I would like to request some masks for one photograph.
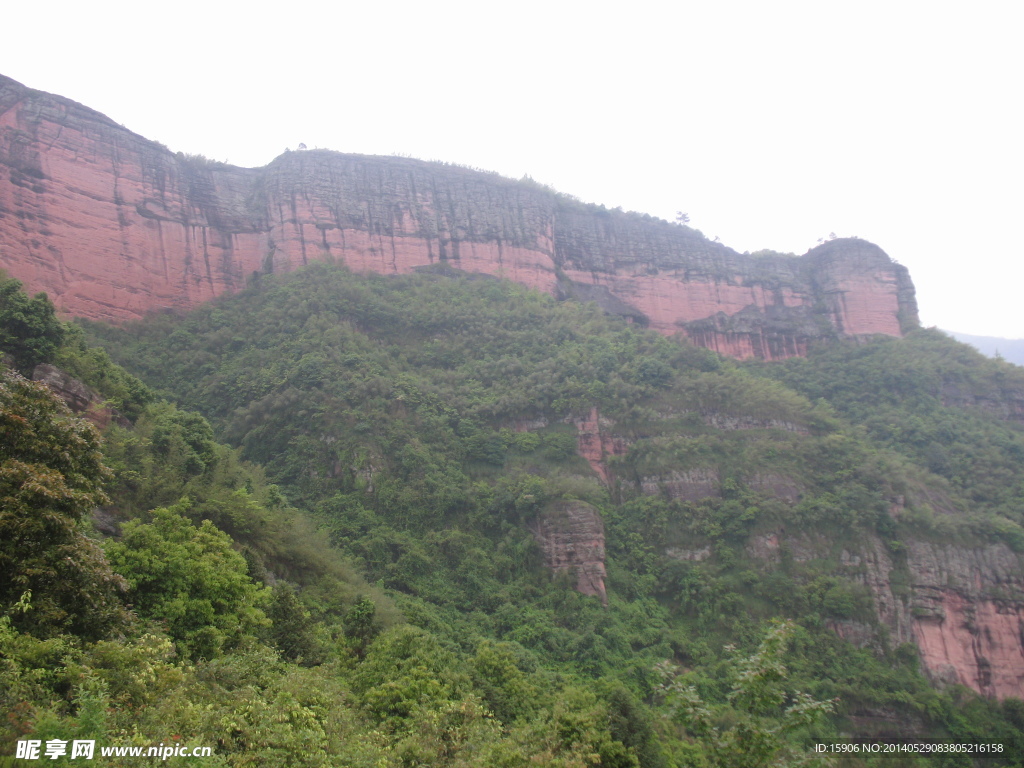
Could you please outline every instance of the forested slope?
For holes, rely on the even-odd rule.
[[[740,765],[842,733],[1001,739],[1020,756],[1024,713],[1017,699],[984,699],[955,678],[936,689],[914,642],[919,601],[913,555],[923,546],[1017,553],[1024,544],[1013,465],[1022,436],[1011,420],[1018,369],[983,366],[954,343],[921,335],[823,352],[785,365],[745,367],[689,345],[503,281],[444,272],[394,278],[358,277],[335,265],[317,264],[286,278],[270,278],[181,318],[159,317],[134,326],[66,329],[31,362],[57,362],[112,399],[135,423],[106,429],[93,475],[108,497],[83,497],[64,513],[73,539],[96,554],[84,586],[103,575],[110,618],[88,631],[75,624],[75,610],[45,621],[28,608],[47,596],[45,580],[4,591],[5,710],[15,714],[3,737],[91,734],[144,744],[175,737],[212,746],[226,765]],[[4,412],[20,414],[42,390],[7,373]],[[916,384],[875,395],[868,385],[880,371]],[[884,593],[866,561],[890,559]],[[41,408],[44,420],[74,425],[55,403]],[[97,342],[142,382],[112,364]],[[715,716],[702,722],[698,696]],[[932,457],[929,442],[940,442],[945,457]],[[932,438],[944,427],[957,439]]]

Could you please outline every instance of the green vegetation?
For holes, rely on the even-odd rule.
[[[893,582],[908,578],[900,553],[917,540],[1024,543],[1013,463],[1021,433],[988,411],[1014,400],[1016,368],[988,367],[925,332],[773,366],[745,365],[503,281],[433,274],[396,278],[360,277],[323,262],[287,277],[270,277],[179,319],[163,317],[125,328],[62,326],[59,344],[42,356],[80,377],[134,421],[98,435],[41,388],[5,371],[0,397],[0,569],[0,750],[21,738],[97,738],[109,744],[187,743],[214,746],[213,766],[603,766],[764,765],[799,759],[810,740],[863,731],[863,714],[886,713],[898,729],[959,740],[986,737],[1024,753],[1020,703],[987,701],[958,686],[937,690],[922,675],[914,647],[891,642],[852,554],[873,541],[893,558]],[[552,575],[533,532],[568,504],[599,514],[605,528],[608,604],[576,592],[572,575]],[[579,453],[579,440],[601,424],[607,483]],[[929,464],[928,439],[945,425],[958,439],[944,441],[949,467]],[[835,626],[854,628],[870,639],[859,648],[836,634]],[[953,407],[950,376],[973,405]],[[890,376],[883,396],[866,389],[881,375]],[[662,678],[667,663],[687,670]]]
[[[792,625],[783,623],[771,628],[754,655],[736,661],[730,675],[733,680],[726,703],[709,707],[701,698],[695,685],[686,683],[684,678],[673,677],[671,670],[664,670],[667,679],[663,686],[664,695],[675,718],[684,723],[688,730],[706,743],[708,764],[725,768],[755,768],[762,765],[809,763],[807,749],[797,749],[789,734],[806,731],[834,708],[833,701],[817,701],[803,693],[790,694],[785,687],[787,671],[782,661],[786,645],[793,633]]]
[[[141,618],[164,622],[169,636],[186,655],[202,658],[216,658],[227,647],[233,647],[267,621],[259,606],[266,602],[266,595],[250,579],[245,558],[233,549],[231,538],[206,519],[198,528],[181,514],[187,503],[178,508],[154,509],[151,524],[129,521],[123,526],[120,538],[107,545],[106,552],[112,567],[128,580],[127,598]]]
[[[908,490],[918,498],[917,511],[935,513],[928,522],[947,531],[956,527],[1008,543],[1017,551],[1024,551],[1024,479],[1019,472],[1024,456],[1024,432],[1019,425],[1024,399],[1024,368],[989,358],[933,329],[911,331],[904,339],[882,338],[861,346],[838,345],[816,350],[807,358],[758,368],[759,374],[773,377],[811,399],[827,401],[843,417],[864,427],[872,442],[891,449],[930,473],[927,480]]]
[[[38,363],[52,359],[63,338],[65,327],[56,317],[54,307],[44,292],[30,299],[22,290],[22,285],[19,281],[7,278],[5,273],[0,270],[0,354],[10,356],[14,369],[29,373]]]
[[[101,484],[110,474],[102,462],[99,437],[91,425],[71,416],[67,408],[44,387],[27,381],[14,372],[0,372],[0,603],[6,607],[19,602],[22,607],[13,618],[15,625],[45,638],[65,630],[89,638],[103,637],[122,623],[124,610],[116,595],[123,581],[107,564],[99,547],[83,533],[84,519],[98,503],[106,500]]]
[[[146,405],[155,400],[155,394],[137,378],[113,363],[104,349],[88,345],[84,334],[78,326],[65,326],[62,335],[62,344],[48,361],[104,395],[105,403],[133,421],[141,415]]]

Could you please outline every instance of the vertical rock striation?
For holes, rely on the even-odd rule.
[[[1009,697],[1024,698],[1024,583],[1022,558],[1003,544],[973,547],[918,541],[909,543],[905,566],[898,565],[880,541],[870,539],[859,554],[843,553],[843,565],[853,569],[872,594],[880,622],[889,628],[893,641],[916,643],[924,669],[936,682],[962,684],[986,696],[1002,699]]]
[[[287,152],[262,169],[246,169],[181,155],[131,132],[93,110],[63,98],[32,90],[0,75],[0,265],[34,291],[46,291],[65,313],[111,321],[137,318],[151,311],[183,311],[222,293],[242,289],[254,274],[290,270],[316,259],[338,259],[354,270],[400,275],[441,261],[465,271],[498,275],[556,295],[596,301],[605,309],[670,334],[683,331],[698,343],[727,355],[771,359],[803,354],[810,340],[825,335],[901,334],[901,324],[917,321],[913,289],[907,272],[875,246],[860,240],[835,240],[800,257],[742,255],[687,228],[641,215],[588,206],[539,186],[465,168],[401,158],[357,156],[318,150]]]
[[[577,590],[583,594],[597,597],[607,606],[604,528],[602,518],[595,508],[583,501],[569,500],[554,503],[540,515],[530,528],[543,553],[545,565],[556,574],[569,573],[575,577]]]

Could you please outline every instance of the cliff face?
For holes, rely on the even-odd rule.
[[[889,628],[895,642],[916,642],[923,666],[937,683],[959,683],[994,698],[1024,697],[1024,583],[1021,557],[1002,544],[974,548],[921,541],[909,543],[905,565],[898,565],[880,541],[869,541],[859,554],[843,553],[844,564],[868,587],[874,598],[880,621]]]
[[[840,546],[832,538],[782,527],[775,531],[756,534],[747,541],[745,553],[772,569],[780,567],[785,557],[796,563],[836,559],[837,573],[864,587],[873,600],[875,621],[831,621],[834,631],[858,646],[916,644],[924,671],[938,684],[962,684],[983,695],[999,699],[1024,696],[1024,557],[1003,544],[974,544],[920,539],[907,541],[905,550],[896,554],[876,536],[867,536],[855,546]],[[714,461],[706,466],[673,467],[670,461],[654,475],[630,465],[631,437],[595,409],[585,418],[577,418],[578,452],[611,488],[627,487],[644,495],[689,502],[723,498],[723,476]],[[567,569],[570,563],[585,564],[593,571],[604,546],[586,548],[584,542],[598,539],[585,533],[555,535],[538,536],[549,567]],[[800,479],[764,466],[743,477],[744,486],[788,505],[797,504],[807,491]],[[703,414],[700,420],[706,428],[720,431],[751,430],[764,433],[808,435],[805,426],[775,418],[742,417],[716,412]],[[699,562],[712,557],[712,547],[703,541],[667,546],[663,553],[671,559]],[[938,493],[928,495],[929,503],[945,514],[949,502]],[[564,521],[558,530],[586,532],[588,528],[579,514],[575,528]],[[893,517],[904,514],[904,497],[891,498]],[[660,415],[666,424],[679,413],[664,412]],[[564,518],[555,517],[546,523],[550,531]],[[622,457],[627,461],[609,465],[611,456]]]
[[[972,547],[921,541],[910,542],[904,557],[894,557],[880,540],[868,537],[856,551],[843,549],[839,572],[864,586],[872,596],[877,622],[834,620],[828,624],[836,633],[860,647],[915,643],[924,672],[939,685],[961,684],[991,698],[1024,698],[1024,562],[1004,544]],[[828,556],[832,542],[805,534],[787,535],[782,531],[752,537],[746,552],[756,558],[777,565],[785,553],[795,564]],[[665,553],[678,560],[700,561],[711,556],[711,547],[671,548]]]
[[[444,261],[465,271],[499,275],[554,294],[596,301],[606,309],[670,334],[683,330],[698,343],[734,357],[776,358],[802,354],[811,339],[824,335],[901,334],[901,323],[917,320],[910,275],[871,243],[839,239],[799,257],[741,255],[688,229],[648,217],[584,205],[535,185],[472,170],[400,158],[356,156],[316,150],[286,153],[262,169],[245,169],[174,154],[78,103],[29,89],[0,75],[0,265],[32,291],[46,291],[63,312],[117,322],[155,311],[184,310],[224,292],[240,289],[253,274],[289,270],[315,259],[337,258],[354,270],[399,274]]]
[[[544,556],[545,565],[556,574],[566,573],[575,577],[576,589],[583,594],[597,597],[607,606],[604,526],[600,515],[594,507],[581,501],[562,501],[554,504],[539,516],[531,527],[534,536]]]

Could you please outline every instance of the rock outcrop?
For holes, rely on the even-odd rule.
[[[991,545],[974,549],[950,545],[941,546],[912,541],[907,555],[913,590],[911,605],[912,631],[924,664],[933,677],[962,683],[986,695],[1001,699],[1008,697],[1024,698],[1024,582],[1021,558],[1004,545]]]
[[[876,621],[830,619],[827,624],[841,637],[860,647],[875,647],[884,642],[892,646],[905,643],[916,644],[922,667],[928,676],[939,685],[960,684],[990,698],[1024,698],[1024,558],[1002,544],[971,546],[920,540],[908,542],[905,551],[895,554],[877,537],[866,537],[857,549],[845,548],[839,551],[840,573],[866,588],[873,602]],[[750,555],[777,568],[783,553],[795,564],[834,556],[833,542],[824,536],[798,532],[788,536],[783,529],[752,537],[745,548]],[[665,553],[678,559],[699,560],[711,555],[709,551],[674,548]]]
[[[828,621],[838,635],[859,646],[915,643],[924,670],[937,684],[962,684],[986,696],[997,698],[1024,698],[1024,557],[1003,544],[976,545],[911,538],[895,552],[875,536],[866,536],[859,546],[839,550],[832,538],[798,529],[788,534],[784,528],[751,536],[745,547],[748,555],[775,569],[787,558],[796,563],[838,559],[839,573],[864,587],[873,600],[875,617]],[[627,486],[640,494],[684,502],[700,502],[724,497],[721,466],[661,463],[639,470],[626,464],[608,465],[609,456],[629,456],[630,438],[616,433],[615,424],[594,410],[576,419],[579,453],[611,488]],[[784,469],[764,468],[749,473],[740,481],[749,489],[788,505],[798,504],[806,491],[802,481]],[[740,416],[714,411],[701,414],[695,423],[719,430],[771,430],[779,434],[808,434],[805,426],[778,418]],[[699,562],[712,556],[711,547],[701,541],[666,547],[664,554],[671,559]],[[940,488],[920,488],[920,499],[939,514],[956,514],[956,507]],[[892,518],[904,515],[905,496],[890,498]],[[549,564],[555,568],[557,543],[542,544]],[[676,412],[660,414],[667,419],[680,415]],[[555,542],[550,533],[537,539]],[[575,551],[576,546],[563,545],[562,551]]]
[[[610,456],[622,456],[628,448],[625,438],[615,436],[609,433],[610,422],[601,417],[598,409],[594,406],[586,416],[572,419],[577,429],[577,453],[586,460],[593,470],[607,485],[611,481],[605,461]]]
[[[103,429],[112,423],[127,427],[131,423],[117,409],[110,407],[100,395],[82,382],[55,366],[48,364],[38,364],[33,371],[33,380],[45,384],[68,405],[72,411],[91,422],[99,429]]]
[[[979,392],[972,385],[951,381],[944,381],[941,390],[940,395],[943,405],[962,408],[974,408],[1002,420],[1024,423],[1024,390],[1012,386],[996,388],[992,390]]]
[[[670,334],[683,331],[698,343],[730,356],[772,359],[802,354],[812,339],[830,335],[901,334],[901,324],[916,323],[916,302],[908,273],[875,246],[861,240],[835,240],[800,257],[739,254],[689,228],[640,215],[586,205],[538,185],[458,167],[401,158],[348,155],[319,150],[287,152],[262,169],[245,169],[174,153],[76,102],[29,89],[0,75],[0,265],[32,291],[46,291],[64,313],[117,322],[158,311],[183,311],[217,295],[242,288],[257,274],[290,270],[316,259],[338,259],[356,271],[407,273],[442,261],[465,271],[499,275],[559,296],[596,301],[605,309]]]
[[[541,514],[530,528],[543,553],[545,565],[555,573],[569,573],[575,577],[576,589],[583,594],[597,597],[607,606],[604,528],[602,518],[595,508],[582,501],[570,500],[553,503]]]
[[[1024,583],[1022,558],[1003,544],[973,547],[918,541],[909,542],[904,565],[898,563],[879,540],[869,540],[861,553],[843,552],[843,561],[871,591],[881,624],[888,627],[893,641],[916,643],[924,668],[937,683],[959,683],[993,698],[1024,697]]]

